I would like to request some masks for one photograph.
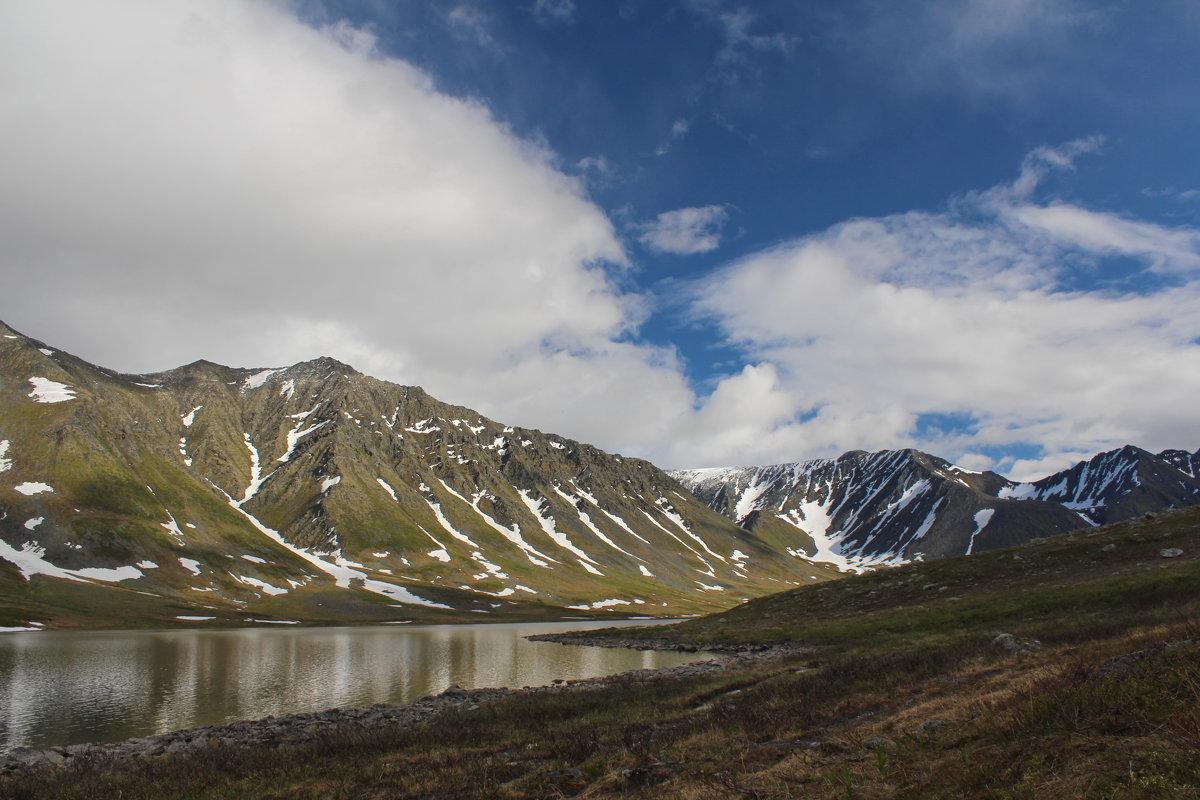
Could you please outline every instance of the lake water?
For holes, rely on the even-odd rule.
[[[698,655],[573,646],[525,641],[527,634],[613,626],[623,623],[607,621],[411,627],[383,626],[327,628],[145,631],[39,632],[0,634],[0,749],[117,741],[192,727],[337,707],[407,702],[456,684],[464,688],[532,686],[635,669],[669,666],[697,659]],[[654,624],[646,621],[628,621],[629,625]]]

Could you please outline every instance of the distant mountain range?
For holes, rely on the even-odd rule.
[[[270,620],[453,620],[514,616],[692,613],[727,607],[747,597],[834,576],[837,570],[799,560],[781,543],[753,534],[704,505],[651,463],[609,454],[562,437],[496,423],[471,410],[442,403],[419,389],[372,379],[333,359],[321,358],[281,369],[237,369],[201,361],[158,374],[124,375],[99,367],[0,325],[0,626],[32,621],[85,625],[100,607],[113,616],[105,624]]]
[[[665,473],[646,461],[614,455],[553,434],[503,425],[469,409],[440,402],[421,389],[379,381],[327,357],[277,369],[239,369],[201,361],[159,374],[119,375],[0,325],[0,627],[315,622],[428,621],[693,613],[722,609],[751,597],[876,566],[976,552],[1161,509],[1200,503],[1200,455],[1174,449],[1156,455],[1128,446],[1034,483],[1016,484],[994,473],[974,473],[917,451],[851,452],[838,458],[773,466]]]
[[[792,550],[810,558],[857,570],[882,565],[965,554],[1014,545],[1086,526],[1116,522],[1147,513],[1200,504],[1200,454],[1174,449],[1155,454],[1127,445],[1031,483],[1015,483],[993,472],[972,472],[916,450],[849,452],[839,457],[770,466],[669,472],[706,504],[752,532],[777,538],[789,535],[798,540]]]

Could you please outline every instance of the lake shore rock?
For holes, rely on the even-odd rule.
[[[605,646],[630,646],[640,649],[674,650],[683,652],[720,651],[719,657],[664,668],[635,670],[599,677],[571,680],[540,687],[463,689],[453,685],[437,695],[427,695],[407,704],[378,704],[368,707],[334,708],[317,712],[293,714],[215,726],[205,726],[113,743],[82,744],[41,749],[15,747],[0,755],[0,773],[5,774],[26,770],[64,768],[132,758],[150,758],[213,746],[256,747],[278,747],[305,742],[335,732],[419,725],[449,712],[477,710],[480,706],[518,695],[572,692],[607,686],[708,675],[799,651],[795,646],[752,645],[745,647],[682,645],[664,640],[630,640],[628,645],[614,644],[612,639],[597,637],[593,644],[586,636],[565,638],[563,643]],[[527,637],[541,641],[559,641],[557,633]]]

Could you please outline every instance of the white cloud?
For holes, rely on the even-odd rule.
[[[655,155],[659,156],[663,156],[669,153],[673,147],[675,142],[687,134],[690,127],[689,121],[685,118],[677,118],[673,122],[667,136],[666,140],[655,150]]]
[[[249,2],[158,3],[129,1],[102,4],[7,3],[0,6],[0,255],[5,321],[97,362],[127,371],[163,369],[203,357],[236,365],[278,365],[329,353],[383,378],[424,385],[433,393],[520,424],[558,425],[565,411],[543,420],[491,386],[512,368],[532,381],[544,407],[571,389],[555,383],[553,376],[606,352],[645,316],[644,299],[616,288],[606,264],[622,270],[627,258],[610,222],[586,197],[580,181],[553,170],[551,153],[516,137],[478,104],[438,94],[428,76],[404,62],[378,56],[368,34],[344,26],[315,30],[292,18],[284,4]],[[613,355],[629,371],[657,370],[678,381],[656,351],[626,348]]]
[[[770,34],[754,33],[751,29],[758,17],[745,7],[727,8],[721,0],[685,0],[684,7],[718,28],[722,37],[722,45],[716,56],[718,64],[729,66],[744,64],[751,53],[762,53],[774,51],[786,55],[794,44],[795,37],[779,32]]]
[[[842,15],[842,38],[885,80],[913,90],[952,91],[1018,100],[1069,84],[1077,89],[1089,81],[1093,64],[1074,58],[1073,43],[1108,23],[1107,12],[1081,0],[931,0],[922,3],[854,4],[853,12]]]
[[[661,213],[652,222],[644,223],[639,241],[653,251],[675,254],[695,254],[711,251],[719,247],[721,229],[728,217],[727,209],[719,204],[700,207],[685,208]]]
[[[576,7],[573,0],[534,0],[532,11],[534,18],[541,24],[546,26],[574,22]]]
[[[621,178],[619,167],[604,155],[588,156],[580,159],[575,166],[577,172],[591,187],[604,187],[614,185],[620,182]]]
[[[0,3],[0,272],[5,290],[1,319],[91,360],[126,371],[164,369],[202,357],[241,366],[277,366],[327,353],[381,378],[413,384],[504,421],[551,430],[672,466],[780,461],[863,448],[918,444],[953,458],[1019,442],[1046,442],[1048,458],[1123,443],[1191,446],[1194,398],[1200,390],[1200,298],[1195,279],[1197,233],[1062,203],[1039,206],[1031,194],[1044,170],[1069,165],[1084,145],[1041,151],[1025,165],[1028,180],[956,200],[947,211],[855,220],[738,261],[693,288],[694,309],[717,323],[748,361],[699,399],[674,352],[627,341],[649,312],[649,298],[620,289],[610,272],[628,261],[611,223],[541,145],[518,139],[481,105],[439,94],[428,76],[404,62],[379,56],[370,35],[344,25],[317,30],[301,24],[280,4],[232,0],[174,4],[131,0],[101,4]],[[641,232],[646,246],[669,252],[703,252],[719,246],[724,207],[666,211]],[[1162,278],[1154,290],[1084,291],[1076,287],[1111,254],[1133,260]],[[972,415],[978,433],[921,440],[913,427],[928,412]]]
[[[762,414],[741,461],[790,460],[799,455],[834,455],[846,449],[917,446],[980,466],[979,450],[1031,443],[1045,446],[1046,457],[1014,466],[1025,471],[1126,442],[1152,447],[1195,446],[1195,399],[1200,385],[1200,230],[1166,227],[1060,203],[1043,207],[1019,198],[1010,188],[958,199],[945,213],[912,212],[878,219],[853,220],[738,261],[695,286],[695,309],[715,322],[752,362],[775,369],[776,384],[746,388],[762,397],[791,397],[794,416],[781,419]],[[917,421],[930,414],[956,414],[972,420],[972,430],[918,433]],[[1096,271],[1125,269],[1120,292],[1095,282]],[[1143,281],[1152,272],[1171,274],[1173,282]],[[1113,265],[1109,255],[1135,259],[1135,264]],[[1059,156],[1079,150],[1067,146],[1042,155]]]
[[[446,21],[452,33],[458,38],[472,42],[485,50],[495,52],[502,52],[503,48],[491,33],[489,19],[485,13],[476,7],[464,5],[453,7],[446,15]]]
[[[743,61],[746,51],[761,52],[776,51],[787,55],[793,39],[784,33],[776,33],[768,35],[751,33],[750,29],[757,17],[742,7],[732,11],[719,13],[717,17],[725,36],[725,45],[718,54],[718,61],[727,63]]]

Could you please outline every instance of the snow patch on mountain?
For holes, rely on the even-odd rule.
[[[538,522],[545,533],[559,546],[577,556],[578,561],[587,571],[597,575],[604,575],[596,567],[597,562],[588,554],[574,545],[566,534],[558,531],[552,516],[542,516],[542,505],[548,506],[548,502],[544,499],[535,500],[529,491],[520,488],[518,493],[525,505]]]
[[[241,391],[244,393],[248,391],[262,387],[269,379],[273,375],[282,371],[282,367],[273,369],[266,369],[246,377],[241,386]]]
[[[303,427],[304,421],[308,416],[315,412],[316,408],[291,417],[300,419],[297,423],[286,435],[286,450],[276,461],[287,463],[291,458],[300,439],[320,429],[329,424],[329,419],[307,428]]]
[[[726,558],[715,552],[704,542],[702,538],[695,534],[690,527],[669,502],[666,498],[659,498],[656,502],[663,514],[682,531],[699,545],[706,552],[711,556],[722,562],[726,562]]]
[[[65,402],[76,399],[74,387],[42,377],[35,377],[28,378],[30,384],[35,388],[27,395],[36,402],[50,404]]]
[[[424,496],[423,498],[432,511],[440,526],[454,538],[468,545],[473,548],[477,548],[480,546],[468,536],[455,528],[446,517],[440,504]]]
[[[232,575],[236,580],[242,583],[256,588],[265,594],[272,596],[288,593],[288,589],[277,587],[264,581],[246,576]]]
[[[560,563],[555,559],[551,558],[538,550],[528,543],[520,533],[519,527],[516,523],[510,528],[506,528],[484,512],[479,505],[482,500],[491,496],[486,492],[482,491],[474,496],[470,504],[483,520],[487,524],[502,535],[506,539],[522,550],[528,560],[536,566],[550,568],[549,562]]]
[[[596,601],[589,604],[568,605],[567,608],[578,610],[597,610],[605,608],[610,608],[622,605],[631,605],[630,601],[615,598]]]
[[[974,515],[975,529],[971,534],[965,554],[970,555],[972,554],[976,538],[983,530],[990,521],[996,510],[990,508],[981,510]]]
[[[249,452],[251,461],[250,469],[251,478],[240,504],[246,503],[254,497],[261,486],[273,473],[263,477],[261,473],[261,469],[259,452],[253,442],[249,433],[244,433],[244,440]]]
[[[770,488],[769,484],[764,482],[749,485],[744,489],[735,506],[734,519],[735,523],[742,524],[749,515],[758,508],[757,504],[760,497]]]
[[[365,573],[350,567],[342,566],[325,560],[310,551],[297,547],[286,540],[278,532],[268,527],[247,511],[234,499],[210,481],[211,486],[225,496],[230,506],[240,513],[258,530],[266,536],[335,579],[336,584],[343,588],[349,588],[352,580],[360,579],[362,588],[391,598],[403,603],[440,608],[451,608],[449,606],[422,598],[403,588],[367,577]]]
[[[785,513],[775,515],[780,519],[792,525],[809,536],[813,544],[814,551],[810,556],[800,547],[788,549],[793,555],[810,561],[830,564],[843,571],[854,572],[864,571],[863,566],[842,553],[839,548],[841,537],[829,532],[833,521],[828,509],[818,502],[806,501]]]
[[[625,555],[640,561],[645,560],[620,547],[593,523],[589,515],[579,507],[581,500],[574,495],[565,492],[557,486],[550,487],[574,508],[581,522],[599,539],[609,547],[618,551]]]
[[[701,553],[659,522],[649,513],[642,509],[638,509],[647,519],[651,523],[695,555],[706,568],[701,573],[715,578],[715,573],[712,566],[704,557]]]
[[[14,564],[26,580],[37,574],[61,578],[77,582],[99,581],[104,582],[119,582],[143,577],[143,573],[135,566],[125,566],[114,568],[101,568],[93,567],[78,569],[68,569],[59,567],[45,559],[45,548],[34,542],[25,542],[19,550],[0,539],[0,557]]]

